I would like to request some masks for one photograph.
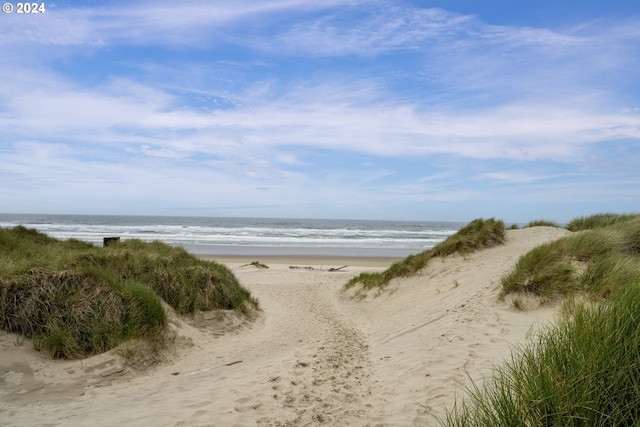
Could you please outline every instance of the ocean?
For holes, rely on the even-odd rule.
[[[58,239],[76,239],[102,246],[104,237],[118,237],[122,240],[139,239],[146,241],[158,240],[173,246],[182,247],[193,254],[230,255],[294,255],[402,257],[421,252],[434,246],[462,227],[465,223],[451,222],[369,220],[244,218],[198,217],[73,215],[0,214],[0,227],[12,227],[18,225],[36,229]]]

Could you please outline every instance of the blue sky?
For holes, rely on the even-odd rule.
[[[541,218],[563,222],[582,215],[605,212],[640,212],[640,1],[460,1],[309,0],[185,1],[45,1],[46,13],[0,15],[0,213],[51,213],[460,220],[491,216],[518,223]]]

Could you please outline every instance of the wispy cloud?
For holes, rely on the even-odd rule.
[[[92,7],[58,7],[54,4],[48,6],[48,13],[26,20],[15,14],[6,16],[5,26],[0,36],[0,44],[19,44],[32,43],[67,46],[76,45],[92,46],[119,45],[157,45],[162,46],[183,45],[204,46],[218,43],[217,37],[226,38],[222,30],[239,32],[246,23],[260,24],[261,20],[267,17],[276,22],[279,14],[305,13],[332,8],[347,4],[357,5],[358,1],[336,0],[313,2],[302,0],[278,0],[266,2],[257,0],[250,0],[239,2],[215,1],[201,1],[177,2],[161,0],[123,3],[113,3]]]
[[[631,16],[617,22],[594,21],[562,28],[491,24],[478,17],[438,8],[419,8],[401,2],[280,0],[272,2],[136,2],[123,5],[65,8],[52,5],[47,14],[26,21],[13,14],[3,17],[0,41],[6,61],[0,72],[0,130],[6,138],[0,145],[0,191],[48,189],[91,196],[90,186],[115,189],[129,199],[146,191],[155,203],[168,193],[185,205],[208,193],[196,186],[212,182],[225,206],[238,206],[237,194],[248,194],[264,207],[284,199],[308,206],[340,196],[355,203],[377,204],[384,199],[457,201],[488,199],[496,188],[515,197],[526,189],[542,199],[559,193],[554,188],[576,189],[566,198],[638,197],[632,159],[639,159],[640,113],[634,74],[640,62],[640,18]],[[421,159],[428,174],[412,162]],[[618,185],[617,192],[606,192],[609,185]],[[55,171],[45,171],[50,164],[58,165]]]

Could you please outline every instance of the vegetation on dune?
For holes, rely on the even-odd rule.
[[[602,214],[575,220],[567,227],[581,232],[535,248],[520,258],[514,270],[502,279],[503,294],[516,291],[532,293],[547,299],[556,294],[586,294],[594,298],[578,304],[575,299],[567,299],[560,320],[551,328],[539,334],[533,345],[516,349],[507,363],[495,368],[492,376],[484,380],[482,388],[475,383],[469,388],[467,397],[448,411],[443,425],[456,426],[516,425],[531,426],[584,426],[637,425],[640,411],[640,215],[624,215]]]
[[[167,318],[162,300],[180,314],[219,309],[238,310],[246,314],[258,306],[257,302],[226,267],[213,262],[201,260],[179,248],[174,248],[159,242],[146,243],[138,240],[125,241],[101,248],[76,240],[60,241],[33,230],[20,226],[0,231],[0,328],[32,338],[36,348],[48,352],[55,358],[73,358],[104,352],[129,339],[144,338],[156,350],[162,347],[167,326]]]
[[[564,295],[578,291],[582,291],[597,297],[606,297],[623,283],[627,283],[640,276],[640,215],[634,217],[629,215],[619,216],[614,220],[612,215],[597,215],[592,218],[582,218],[571,223],[578,224],[582,231],[555,241],[535,248],[521,257],[512,271],[502,278],[502,296],[512,292],[524,292],[534,294],[545,300],[551,299],[555,295]]]
[[[431,249],[408,257],[403,260],[393,264],[385,271],[378,273],[365,272],[353,278],[345,284],[346,289],[358,284],[366,289],[385,286],[394,278],[413,275],[425,267],[430,260],[435,257],[443,257],[454,254],[467,255],[477,250],[494,246],[504,243],[505,235],[505,227],[504,222],[492,218],[484,220],[480,218],[473,221],[448,238]]]
[[[553,425],[574,426],[636,425],[640,415],[640,241],[640,215],[600,214],[573,220],[567,227],[573,234],[535,248],[521,257],[513,270],[502,278],[502,297],[511,292],[523,292],[536,295],[544,301],[552,299],[556,295],[586,295],[592,297],[579,304],[576,299],[567,299],[560,321],[553,327],[539,334],[534,345],[514,349],[510,361],[495,368],[491,376],[483,380],[482,385],[472,384],[466,397],[448,410],[442,424],[453,426],[549,426]],[[502,242],[504,234],[503,224],[487,224],[477,219],[473,227],[464,228],[433,249],[408,258],[378,274],[361,274],[346,285],[360,284],[364,287],[384,286],[394,277],[410,275],[424,267],[431,258],[456,253],[466,253]],[[489,238],[473,232],[486,226],[494,230],[491,234],[502,238]],[[525,226],[558,226],[549,221],[535,220]]]
[[[538,219],[539,220],[535,220],[531,221],[524,226],[524,228],[536,227],[541,226],[546,226],[560,228],[560,226],[556,223],[555,222],[546,220]]]
[[[604,213],[602,214],[597,214],[589,216],[576,218],[569,223],[566,228],[570,231],[577,231],[588,230],[605,227],[629,220],[636,218],[639,215],[633,214],[620,214]]]
[[[484,387],[472,386],[466,399],[449,410],[445,424],[453,426],[636,426],[640,415],[640,279],[634,282],[620,282],[621,290],[608,301],[591,306],[576,304],[564,311],[565,315],[555,326],[540,334],[534,345],[514,351],[509,362],[495,369],[492,376],[484,382]]]

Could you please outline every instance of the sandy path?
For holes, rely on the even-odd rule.
[[[553,319],[553,309],[538,309],[522,312],[496,300],[498,279],[524,252],[542,242],[558,238],[566,232],[545,227],[511,232],[506,245],[478,253],[464,259],[458,257],[434,262],[417,277],[392,283],[389,289],[375,298],[371,293],[358,302],[340,290],[343,283],[360,271],[381,270],[375,267],[349,267],[345,273],[288,268],[288,264],[269,263],[269,270],[227,261],[240,280],[260,301],[263,313],[256,322],[217,337],[214,329],[201,330],[176,320],[178,334],[191,339],[190,349],[179,340],[181,351],[173,360],[137,374],[123,368],[119,359],[110,353],[83,361],[51,362],[32,351],[27,344],[17,347],[14,336],[0,335],[0,425],[103,425],[214,426],[291,425],[374,426],[434,425],[432,412],[450,403],[468,375],[478,379],[493,364],[509,354],[509,345],[524,340],[533,325]]]
[[[6,425],[45,425],[147,425],[152,419],[154,425],[301,425],[317,423],[336,425],[351,425],[370,411],[363,399],[372,394],[369,381],[371,366],[366,336],[339,310],[339,288],[351,274],[324,271],[292,270],[285,265],[276,265],[268,270],[236,266],[235,273],[260,301],[264,313],[254,325],[215,339],[183,323],[179,326],[197,344],[176,361],[133,378],[111,379],[112,384],[87,385],[83,378],[68,378],[68,370],[87,371],[81,362],[50,362],[37,355],[24,364],[16,362],[4,367],[2,403],[0,407],[0,424]],[[16,371],[32,370],[28,365],[40,364],[36,370],[50,370],[51,382],[44,378],[34,379],[33,374],[16,379]],[[114,358],[107,358],[107,363],[92,362],[102,368],[116,367],[115,371],[122,373],[121,366]],[[6,353],[34,353],[25,348],[11,347],[5,338]],[[8,387],[9,381],[20,386]],[[41,393],[48,389],[55,393]]]
[[[434,425],[434,414],[442,416],[444,406],[451,409],[456,393],[463,393],[465,385],[469,385],[469,377],[476,381],[489,374],[493,365],[509,357],[511,349],[518,343],[524,343],[537,329],[554,320],[558,306],[538,307],[534,302],[528,311],[515,310],[512,305],[498,301],[500,278],[511,269],[521,255],[536,246],[568,234],[566,230],[544,227],[509,231],[506,244],[464,257],[450,257],[432,262],[418,276],[394,281],[383,294],[372,292],[359,302],[347,301],[353,318],[358,319],[361,329],[369,338],[372,361],[375,367],[372,379],[381,386],[381,407],[388,425]]]

